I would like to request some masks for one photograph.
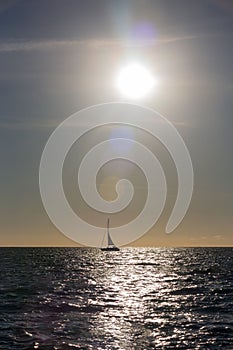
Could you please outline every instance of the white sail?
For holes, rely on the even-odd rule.
[[[109,221],[110,221],[108,217],[107,224],[107,232],[108,242],[108,246],[114,245],[114,244],[111,238],[109,230]]]

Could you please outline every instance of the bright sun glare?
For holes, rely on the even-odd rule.
[[[121,70],[118,76],[117,81],[117,86],[122,94],[127,97],[135,99],[143,97],[149,93],[155,84],[155,80],[151,74],[146,68],[141,65],[137,63],[132,63]]]

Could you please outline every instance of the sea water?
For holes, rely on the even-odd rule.
[[[67,248],[0,248],[0,349],[6,350],[37,349],[160,349],[233,349],[233,248],[124,248],[117,252],[103,252],[97,249]]]

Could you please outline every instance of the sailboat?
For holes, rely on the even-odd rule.
[[[107,241],[108,243],[106,247],[102,247],[101,250],[104,251],[119,251],[120,249],[116,246],[115,245],[112,240],[109,232],[109,225],[110,221],[108,217],[107,224]]]

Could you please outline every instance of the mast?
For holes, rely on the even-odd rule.
[[[110,219],[108,217],[107,222],[107,233],[109,237],[109,227]]]

